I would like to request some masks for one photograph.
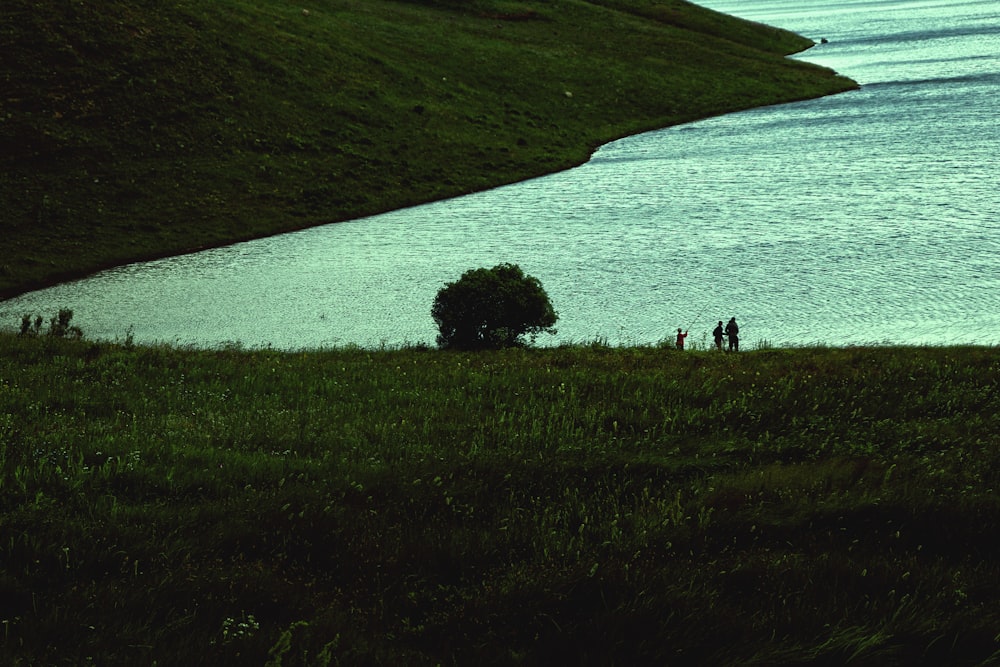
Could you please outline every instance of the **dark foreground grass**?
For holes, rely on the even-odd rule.
[[[1000,498],[1000,352],[993,348],[879,348],[764,350],[732,355],[664,349],[584,347],[468,354],[421,350],[289,352],[229,350],[195,351],[0,335],[0,662],[13,665],[648,664],[774,665],[779,664],[996,664],[1000,649]]]
[[[596,145],[628,134],[719,113],[840,92],[856,84],[827,70],[782,57],[810,46],[810,41],[783,31],[730,18],[680,1],[622,0],[312,0],[300,4],[283,0],[2,0],[0,10],[0,298],[103,267],[347,219],[504,184],[580,164]]]

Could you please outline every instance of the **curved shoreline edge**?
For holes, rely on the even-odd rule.
[[[432,51],[416,70],[389,58],[386,44],[355,45],[354,55],[377,61],[373,71],[357,65],[366,90],[319,115],[305,116],[311,105],[332,103],[323,96],[303,102],[301,127],[286,126],[289,89],[253,77],[299,76],[312,62],[290,64],[280,71],[260,61],[240,72],[230,63],[231,74],[251,78],[237,92],[256,101],[260,118],[240,119],[227,101],[191,99],[220,55],[210,53],[175,83],[186,88],[158,107],[123,118],[83,113],[83,108],[139,105],[128,89],[104,91],[102,99],[52,101],[51,117],[13,111],[0,126],[0,142],[12,145],[7,179],[0,179],[0,200],[9,218],[0,224],[7,246],[0,264],[0,301],[116,267],[181,255],[443,200],[563,171],[585,163],[599,146],[636,134],[734,112],[826,96],[858,88],[856,83],[826,68],[786,58],[815,46],[812,41],[779,29],[730,17],[692,5],[669,18],[602,8],[599,13],[547,16],[531,21],[485,22],[478,16],[443,14],[465,32],[451,40],[472,36],[479,51],[459,62]],[[566,63],[525,88],[516,88],[533,61],[517,60],[507,73],[489,68],[486,88],[427,74],[432,66],[458,70],[486,56],[512,58],[543,45],[562,57],[565,42],[550,43],[571,17],[587,29],[581,45],[604,51]],[[438,27],[442,10],[417,6],[407,18],[416,42]],[[86,63],[69,78],[117,78],[128,63],[112,62],[105,71]],[[157,128],[155,151],[149,152],[149,132],[137,132],[135,125],[158,123],[160,113],[180,115],[182,121]],[[370,78],[387,72],[421,79],[395,88],[372,88]],[[636,69],[633,63],[651,49],[664,51],[663,62]],[[334,17],[323,20],[321,35],[346,39]],[[608,34],[609,13],[634,33]],[[139,59],[163,58],[167,46],[132,54]],[[217,146],[190,146],[191,138],[218,135]],[[280,57],[254,42],[251,57]],[[538,84],[553,84],[558,94],[538,97]],[[621,90],[605,91],[611,76],[621,78]],[[45,57],[27,49],[11,61]],[[680,67],[687,67],[686,79],[667,78]],[[224,54],[250,45],[224,43]],[[691,61],[723,57],[722,66]],[[76,23],[84,38],[97,27]],[[198,35],[178,35],[204,41],[211,24]],[[206,107],[201,115],[192,115],[189,104]],[[708,43],[700,52],[685,39]],[[12,0],[11,13],[28,0]],[[632,52],[615,52],[634,40]],[[392,102],[374,109],[371,99]],[[128,7],[128,0],[114,0],[114,7]]]

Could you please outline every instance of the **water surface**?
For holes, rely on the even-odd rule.
[[[24,311],[48,314],[69,306],[88,338],[122,339],[129,330],[137,342],[160,341],[208,347],[230,343],[291,349],[332,345],[433,344],[436,332],[429,311],[436,291],[468,269],[511,261],[541,280],[559,313],[558,336],[539,339],[542,344],[604,340],[613,344],[653,344],[680,327],[692,329],[689,343],[706,344],[716,321],[736,316],[746,345],[906,343],[913,344],[1000,343],[1000,200],[997,161],[1000,139],[994,101],[1000,85],[1000,37],[995,0],[945,1],[712,0],[710,7],[828,41],[800,55],[861,82],[862,90],[817,100],[753,110],[627,138],[598,149],[589,163],[576,169],[465,197],[186,256],[127,266],[0,303],[0,322],[15,327]]]

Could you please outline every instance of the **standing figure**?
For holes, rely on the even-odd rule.
[[[676,345],[677,349],[682,350],[684,349],[684,341],[688,334],[688,332],[683,332],[679,327],[677,331]]]
[[[725,330],[725,335],[728,336],[728,349],[732,352],[739,352],[739,328],[734,317],[733,316],[726,325]]]
[[[720,319],[717,326],[713,331],[714,340],[716,348],[721,352],[722,348],[724,333],[723,323]]]

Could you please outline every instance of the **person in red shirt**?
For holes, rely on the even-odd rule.
[[[682,350],[684,349],[684,341],[688,334],[686,331],[682,333],[682,331],[679,327],[677,331],[676,345],[677,349]]]

